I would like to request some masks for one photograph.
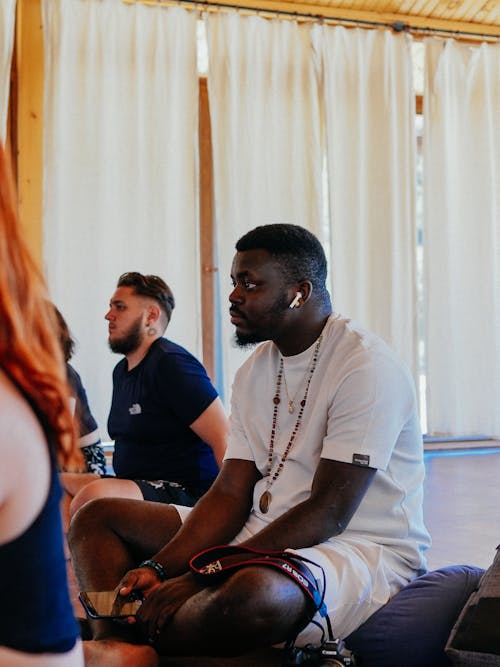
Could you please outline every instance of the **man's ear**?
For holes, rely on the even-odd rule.
[[[159,306],[153,304],[148,306],[146,316],[146,320],[149,325],[157,323],[160,318],[161,312]]]
[[[299,283],[298,291],[299,290],[302,296],[301,297],[301,303],[306,303],[310,297],[312,293],[313,289],[312,283],[309,281],[303,281]]]

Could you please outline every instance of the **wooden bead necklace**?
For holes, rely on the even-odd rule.
[[[281,457],[279,464],[271,478],[271,472],[273,465],[273,458],[275,438],[277,427],[278,415],[284,367],[283,357],[281,357],[277,377],[275,394],[273,400],[274,405],[271,431],[268,454],[266,478],[266,488],[259,500],[259,507],[261,512],[265,514],[269,511],[269,507],[272,500],[270,489],[282,471],[286,460],[291,449],[302,422],[302,418],[307,399],[310,383],[316,367],[322,338],[320,334],[314,349],[309,369],[304,395],[300,403],[300,407],[296,422],[287,445]]]

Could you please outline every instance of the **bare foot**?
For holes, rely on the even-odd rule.
[[[84,641],[83,644],[86,667],[158,667],[159,663],[158,655],[154,649],[145,645],[136,645],[116,640],[106,639],[95,641]]]

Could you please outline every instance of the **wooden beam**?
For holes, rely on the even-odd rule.
[[[17,0],[15,55],[14,60],[16,87],[16,107],[12,120],[16,125],[13,135],[17,145],[13,146],[14,156],[17,167],[17,181],[19,204],[19,212],[21,223],[26,229],[28,245],[35,259],[42,265],[42,218],[43,196],[43,108],[44,86],[44,58],[41,7],[41,0]]]
[[[419,94],[418,93],[415,97],[415,110],[416,114],[421,115],[423,112],[423,95]]]
[[[188,0],[121,0],[129,5],[139,1],[144,4],[172,6],[186,5],[198,10],[211,11],[231,11],[236,8],[241,12],[258,13],[264,16],[278,15],[283,18],[296,19],[300,21],[315,20],[325,20],[332,23],[356,25],[377,28],[385,28],[398,24],[413,34],[424,35],[428,32],[445,34],[456,39],[494,41],[500,40],[500,25],[487,24],[397,13],[379,12],[338,7],[332,5],[276,0],[205,0],[199,2]]]
[[[201,274],[203,349],[203,363],[211,380],[215,383],[215,324],[214,320],[215,304],[215,281],[217,269],[214,258],[214,214],[212,146],[207,82],[206,78],[200,78],[199,83],[199,143],[200,195],[199,204],[200,226]]]

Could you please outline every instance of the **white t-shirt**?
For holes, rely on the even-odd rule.
[[[263,477],[255,486],[253,508],[244,530],[245,535],[254,534],[292,507],[308,498],[320,457],[377,468],[374,479],[345,531],[323,544],[368,542],[385,547],[383,552],[394,554],[395,569],[425,570],[424,552],[431,542],[424,524],[422,507],[424,470],[423,450],[414,384],[408,369],[392,350],[377,336],[358,327],[354,322],[335,314],[330,316],[323,331],[318,360],[310,385],[302,422],[281,473],[270,488],[272,499],[268,513],[264,514],[259,510],[259,500],[266,488],[267,464],[280,352],[271,341],[261,344],[238,371],[233,385],[230,437],[225,459],[253,460]],[[297,420],[299,405],[304,395],[307,376],[316,342],[309,349],[295,356],[283,358],[287,393],[283,380],[277,419],[272,476],[281,459]],[[293,415],[288,412],[288,399],[294,398],[295,408]]]

